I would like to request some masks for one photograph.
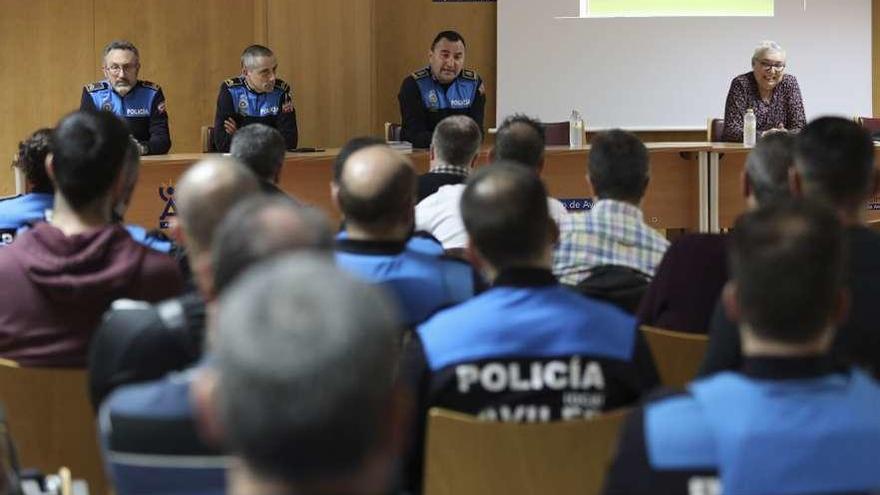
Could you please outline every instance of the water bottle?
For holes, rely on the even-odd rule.
[[[744,146],[751,147],[755,146],[756,142],[756,118],[753,109],[749,108],[746,112],[743,119],[743,142]]]
[[[570,137],[570,148],[577,148],[583,146],[584,142],[584,122],[580,114],[577,110],[572,110],[569,123]]]

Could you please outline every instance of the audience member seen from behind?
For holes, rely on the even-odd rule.
[[[216,360],[197,380],[197,401],[203,428],[222,438],[237,462],[230,463],[229,482],[231,495],[273,495],[278,493],[345,494],[389,493],[407,422],[406,396],[395,379],[398,350],[399,325],[390,303],[378,289],[353,280],[322,257],[297,254],[265,264],[248,273],[222,297],[218,319]]]
[[[492,288],[466,302],[437,314],[418,328],[407,349],[403,373],[418,394],[420,428],[408,471],[410,488],[416,488],[421,467],[420,456],[426,411],[431,407],[443,407],[475,415],[488,420],[531,422],[588,418],[598,413],[632,404],[659,382],[654,363],[633,317],[608,304],[583,297],[560,285],[551,273],[552,251],[557,229],[548,212],[545,190],[538,176],[519,164],[500,162],[474,172],[461,199],[462,214],[470,237],[469,253],[492,283]]]
[[[261,123],[277,129],[284,138],[286,148],[292,150],[297,147],[298,137],[296,114],[289,84],[275,76],[278,66],[277,59],[271,49],[257,44],[246,47],[241,56],[241,75],[228,79],[221,83],[218,96],[214,122],[213,141],[216,149],[221,152],[229,152],[232,138],[237,131],[250,124]]]
[[[786,53],[781,46],[772,41],[763,41],[756,47],[751,59],[752,70],[734,78],[731,84],[725,105],[724,124],[722,140],[727,141],[742,142],[744,115],[750,108],[755,114],[757,135],[775,132],[798,132],[807,124],[800,90],[797,80],[792,74],[784,74],[786,66]]]
[[[833,117],[825,117],[810,122],[796,138],[795,161],[792,180],[792,194],[828,203],[836,211],[844,225],[849,260],[845,268],[847,284],[852,295],[852,303],[848,319],[843,322],[835,336],[831,349],[832,356],[843,364],[857,364],[876,373],[880,373],[880,334],[877,324],[880,319],[880,259],[876,255],[880,250],[880,235],[866,227],[866,202],[878,192],[878,175],[874,168],[874,147],[868,132],[851,120]],[[721,370],[740,368],[741,359],[741,344],[735,325],[718,309],[714,313],[710,329],[709,347],[700,373],[706,375]]]
[[[350,155],[344,164],[338,183],[333,186],[333,199],[346,219],[346,237],[336,239],[336,259],[339,266],[365,280],[382,286],[392,293],[402,312],[405,324],[412,326],[418,324],[439,310],[466,300],[474,294],[474,272],[468,264],[458,260],[443,258],[406,247],[412,233],[417,179],[414,169],[404,156],[383,145],[364,148]]]
[[[194,275],[197,290],[157,303],[124,299],[115,301],[100,323],[90,346],[89,371],[91,400],[96,409],[113,389],[124,384],[158,379],[171,371],[184,369],[200,357],[205,329],[205,301],[214,298],[214,289],[208,275],[213,264],[210,251],[214,230],[232,208],[241,201],[258,194],[258,182],[254,175],[232,159],[213,157],[194,165],[186,171],[176,185],[177,221],[174,228],[176,236],[187,249]]]
[[[11,244],[20,228],[31,225],[36,222],[44,221],[53,204],[54,188],[51,180],[46,172],[45,164],[46,158],[49,153],[49,146],[52,129],[44,128],[36,131],[18,145],[18,150],[12,165],[25,179],[25,193],[0,200],[0,245]]]
[[[476,161],[482,139],[482,132],[478,124],[469,117],[461,115],[446,117],[435,127],[432,138],[430,150],[430,171],[418,177],[418,202],[435,193],[443,186],[447,185],[462,184],[467,178]]]
[[[745,359],[739,371],[727,371],[692,383],[686,392],[656,400],[632,413],[624,428],[617,456],[608,476],[605,494],[693,493],[697,487],[701,493],[866,493],[880,489],[880,472],[875,468],[880,449],[880,385],[861,369],[836,366],[828,354],[836,326],[845,319],[848,297],[844,282],[845,234],[834,212],[822,205],[799,200],[774,204],[742,215],[731,234],[731,281],[726,285],[722,298],[726,311],[739,325]]]
[[[385,146],[388,144],[382,139],[368,136],[362,136],[353,138],[344,144],[340,149],[334,161],[334,177],[331,183],[331,196],[333,191],[338,189],[342,171],[345,163],[350,155],[359,150],[376,145]],[[444,254],[443,248],[439,241],[429,233],[425,232],[415,231],[407,242],[407,250],[413,250],[427,254],[439,256]],[[347,237],[344,218],[336,239],[343,239]]]
[[[81,112],[66,115],[57,125],[50,140],[51,154],[46,163],[47,173],[56,185],[53,214],[50,222],[39,224],[19,236],[15,243],[0,251],[0,276],[4,281],[0,296],[0,356],[31,366],[85,366],[87,346],[102,314],[114,299],[124,298],[157,301],[180,294],[182,281],[175,263],[168,257],[136,243],[123,228],[112,221],[112,210],[121,193],[123,177],[121,172],[130,142],[125,124],[108,112]]]
[[[722,288],[728,277],[726,260],[728,236],[723,234],[698,233],[685,235],[675,240],[666,252],[641,302],[637,315],[640,323],[660,328],[693,333],[708,333],[711,317]],[[742,191],[749,209],[775,201],[790,198],[789,170],[793,166],[795,139],[792,134],[776,133],[762,137],[749,154],[741,177]]]
[[[187,492],[210,493],[225,493],[227,461],[215,444],[200,437],[195,426],[195,412],[191,406],[192,383],[206,368],[215,356],[212,346],[216,339],[206,338],[209,347],[203,359],[181,373],[172,373],[159,380],[121,387],[111,394],[101,409],[100,433],[104,440],[107,468],[118,494]],[[324,218],[314,210],[303,208],[280,196],[251,196],[231,209],[214,232],[212,270],[203,273],[201,285],[209,295],[209,314],[216,314],[214,294],[223,294],[247,268],[276,255],[297,250],[317,250],[330,262],[331,236]],[[316,280],[298,279],[296,283],[310,287]],[[252,326],[261,319],[251,319]],[[250,327],[238,329],[247,333]]]
[[[486,101],[484,84],[481,78],[472,70],[464,68],[466,49],[465,39],[456,31],[444,31],[437,34],[432,43],[428,56],[429,65],[409,75],[403,80],[398,96],[402,124],[401,135],[402,140],[411,142],[414,148],[429,148],[433,132],[440,121],[451,115],[466,115],[472,119],[482,128]]]
[[[283,137],[278,130],[264,124],[257,123],[244,127],[233,135],[230,147],[230,154],[254,173],[260,179],[263,192],[285,194],[278,186],[281,171],[284,161],[286,144]]]
[[[434,194],[419,203],[416,208],[416,230],[430,233],[442,243],[447,252],[455,252],[463,250],[467,245],[468,237],[461,216],[459,204],[465,185],[461,183],[442,187]],[[537,120],[518,114],[504,120],[499,127],[495,137],[495,144],[490,153],[490,158],[494,160],[508,160],[527,167],[538,176],[542,172],[544,164],[545,132],[542,124]],[[556,222],[563,238],[568,234],[570,218],[564,206],[556,199],[548,197],[547,201],[551,216]]]
[[[571,214],[571,232],[560,241],[553,270],[562,283],[577,287],[583,293],[614,302],[634,314],[650,280],[670,243],[661,234],[645,222],[640,206],[650,179],[649,155],[645,146],[635,135],[621,130],[612,130],[596,134],[592,139],[589,160],[588,180],[598,200],[589,211]]]

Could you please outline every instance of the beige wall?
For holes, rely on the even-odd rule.
[[[219,82],[239,71],[238,55],[248,43],[267,43],[279,57],[279,76],[292,84],[303,146],[339,147],[350,136],[381,133],[383,121],[400,121],[396,97],[403,76],[424,65],[432,35],[445,28],[460,31],[468,42],[467,64],[484,78],[487,90],[486,127],[495,126],[496,64],[496,3],[435,3],[425,0],[0,0],[0,59],[4,70],[0,71],[0,105],[5,115],[0,121],[0,196],[13,193],[14,187],[9,162],[18,142],[38,127],[53,125],[62,115],[78,107],[82,85],[100,78],[100,50],[112,38],[129,38],[141,49],[142,61],[141,77],[159,83],[165,89],[171,121],[172,153],[199,151],[199,128],[212,122]],[[873,80],[880,81],[880,0],[873,0]],[[643,140],[703,140],[701,132],[675,133],[642,133]],[[880,106],[880,87],[873,86],[874,107]]]

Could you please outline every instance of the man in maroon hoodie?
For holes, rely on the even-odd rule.
[[[121,171],[128,154],[130,138],[125,124],[109,112],[81,112],[68,115],[59,122],[50,140],[50,152],[45,168],[56,186],[52,218],[19,236],[14,244],[0,251],[0,356],[14,360],[25,366],[84,366],[89,340],[103,313],[113,300],[121,298],[157,301],[180,294],[183,282],[175,263],[167,256],[140,245],[131,238],[123,226],[112,223],[112,206],[119,200],[124,186]]]

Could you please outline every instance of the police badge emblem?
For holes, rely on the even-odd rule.
[[[248,107],[248,103],[246,98],[243,94],[239,100],[238,104],[239,112],[242,115],[247,115]]]
[[[101,107],[103,111],[112,111],[112,106],[110,102],[109,101],[105,101],[102,105],[102,107]]]
[[[435,90],[431,90],[431,91],[428,96],[429,103],[432,109],[433,108],[437,108],[439,104],[439,100]]]

